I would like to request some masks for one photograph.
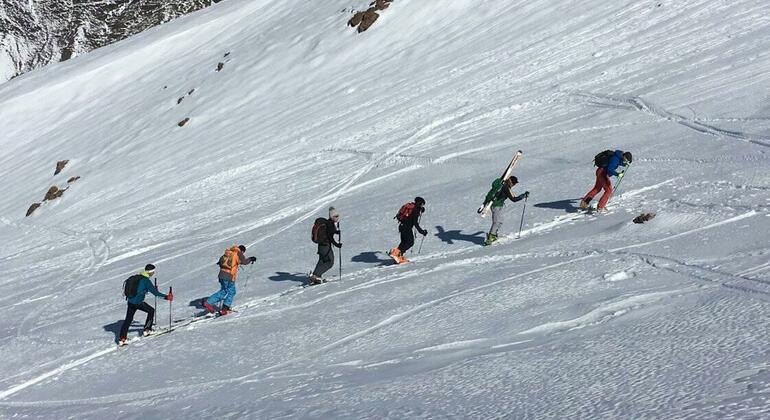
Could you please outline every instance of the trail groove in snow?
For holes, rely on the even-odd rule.
[[[577,97],[585,98],[591,105],[633,110],[640,111],[656,116],[663,119],[677,123],[701,133],[719,137],[726,137],[744,141],[761,146],[770,147],[770,136],[746,133],[744,132],[724,129],[668,111],[640,97],[615,95],[615,96],[581,92],[576,94]]]

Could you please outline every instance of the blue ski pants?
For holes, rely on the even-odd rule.
[[[232,304],[235,294],[236,296],[236,287],[235,282],[228,280],[220,278],[219,281],[221,287],[219,291],[210,296],[207,301],[210,305],[214,305],[220,303],[218,302],[224,300],[224,305],[232,308]]]

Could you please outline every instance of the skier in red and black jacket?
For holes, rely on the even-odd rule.
[[[395,248],[391,249],[389,254],[398,264],[403,264],[409,261],[403,255],[414,245],[415,239],[413,229],[414,227],[421,235],[426,236],[428,232],[419,225],[419,220],[421,215],[425,210],[425,206],[426,202],[423,198],[418,196],[413,201],[402,206],[395,218],[399,221],[399,228],[401,243]]]

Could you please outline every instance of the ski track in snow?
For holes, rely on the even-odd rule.
[[[695,264],[685,262],[669,257],[644,253],[632,252],[628,254],[638,256],[646,263],[656,268],[669,271],[678,274],[691,277],[710,284],[716,284],[722,287],[738,291],[746,294],[754,298],[770,303],[770,280],[764,280],[747,277],[742,273],[733,274]]]
[[[666,110],[650,102],[639,97],[618,95],[604,95],[593,93],[578,92],[574,96],[586,99],[588,103],[592,105],[639,111],[670,121],[680,124],[697,132],[714,136],[732,138],[765,147],[770,147],[770,136],[751,134],[738,131],[723,129],[706,123],[702,121],[693,120],[686,117]]]
[[[656,303],[662,299],[686,293],[701,292],[699,288],[672,290],[661,292],[655,292],[628,297],[614,302],[603,304],[585,314],[573,319],[562,321],[546,323],[518,333],[522,335],[535,334],[550,334],[562,331],[570,331],[600,324],[617,317],[624,315],[633,310],[645,306]]]

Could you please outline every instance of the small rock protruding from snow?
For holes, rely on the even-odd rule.
[[[641,214],[634,218],[633,222],[637,224],[642,224],[653,219],[656,215],[655,213],[641,213]]]
[[[223,57],[224,58],[230,57],[228,56],[231,54],[229,51],[225,53]]]
[[[377,0],[369,4],[371,6],[365,11],[359,11],[354,14],[348,22],[348,25],[352,27],[357,27],[357,32],[360,33],[366,31],[379,17],[378,11],[387,9],[393,0]]]
[[[223,62],[219,62],[217,66],[216,71],[219,72],[224,68],[224,64]]]
[[[60,189],[56,186],[51,186],[47,192],[45,196],[44,201],[51,201],[56,199],[62,196],[66,189]]]
[[[192,95],[195,91],[196,89],[194,88],[187,92],[187,94],[178,98],[177,103],[179,106],[186,96],[188,96]]]
[[[62,161],[58,161],[56,165],[56,169],[54,175],[58,175],[65,167],[69,161],[70,160],[60,160]]]
[[[178,126],[181,127],[185,126],[190,120],[190,118],[188,117],[186,117],[178,123]]]
[[[28,209],[25,217],[29,217],[35,210],[41,206],[41,203],[33,203]]]
[[[67,181],[68,184],[70,184],[80,179],[82,177],[78,176],[72,176],[74,177],[70,177]]]

